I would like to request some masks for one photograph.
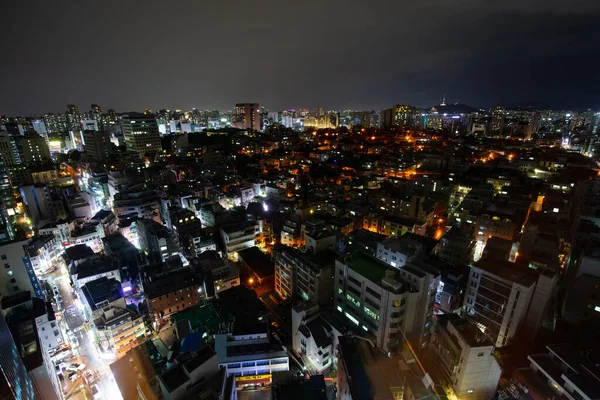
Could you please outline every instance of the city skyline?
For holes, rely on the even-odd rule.
[[[65,104],[103,104],[103,108],[124,111],[166,108],[228,109],[240,101],[255,101],[274,111],[292,107],[336,109],[382,109],[398,103],[426,107],[437,105],[445,92],[449,104],[456,101],[478,107],[544,104],[557,109],[597,109],[600,105],[595,94],[600,91],[600,84],[593,78],[598,59],[595,47],[600,35],[596,22],[600,8],[594,1],[581,1],[567,5],[557,2],[510,2],[478,8],[475,1],[465,0],[451,5],[440,1],[419,5],[377,3],[368,5],[352,1],[293,7],[273,2],[259,7],[249,4],[186,4],[168,14],[159,3],[147,3],[143,9],[111,3],[64,6],[39,2],[34,8],[13,4],[6,14],[26,16],[8,20],[2,45],[8,56],[0,69],[6,80],[0,107],[0,115],[27,115],[62,111]]]

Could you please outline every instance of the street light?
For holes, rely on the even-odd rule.
[[[254,280],[252,277],[248,279],[248,283],[251,284],[255,283],[254,282]]]

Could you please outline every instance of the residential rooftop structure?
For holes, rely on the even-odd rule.
[[[281,344],[270,340],[267,321],[257,321],[253,323],[246,322],[242,323],[235,323],[231,333],[219,334],[215,336],[215,350],[217,354],[219,367],[224,368],[228,376],[235,375],[236,377],[251,376],[255,379],[262,375],[269,375],[277,371],[289,371],[289,356]],[[246,383],[251,384],[252,380]]]
[[[93,316],[104,308],[111,305],[123,298],[123,290],[119,281],[113,278],[101,277],[83,285],[81,288],[81,292]],[[125,307],[125,302],[124,300],[119,304]],[[89,319],[94,319],[90,315]]]
[[[344,321],[340,319],[338,315],[334,314],[322,309],[315,303],[304,302],[297,305],[292,308],[292,332],[298,332],[292,336],[292,345],[294,350],[305,362],[308,367],[310,374],[317,373],[325,373],[331,369],[337,369],[337,360],[336,356],[339,337],[351,332]]]
[[[136,222],[139,244],[141,250],[146,253],[147,257],[153,262],[160,262],[177,253],[179,249],[179,245],[175,234],[163,225],[151,219],[138,219]]]
[[[272,287],[274,279],[274,265],[270,258],[263,253],[257,246],[252,246],[238,252],[238,258],[240,261],[242,268],[245,268],[250,278],[247,283],[251,286],[255,283],[268,287]],[[253,278],[253,282],[249,280]]]
[[[253,222],[240,222],[222,226],[220,229],[220,233],[225,247],[225,255],[230,256],[238,253],[240,251],[255,246],[255,240],[261,233],[260,224]]]
[[[452,392],[460,399],[495,399],[496,391],[502,370],[494,355],[494,346],[490,339],[471,322],[454,314],[441,316],[435,326],[434,343],[435,352],[439,358],[440,371],[444,381],[449,383]]]
[[[297,295],[307,301],[313,301],[319,304],[331,304],[333,292],[333,271],[335,259],[339,256],[331,250],[325,249],[316,254],[309,252],[305,252],[282,245],[278,245],[273,250],[275,269],[275,291],[284,299]]]
[[[157,371],[153,362],[153,357],[151,352],[152,342],[149,340],[130,350],[122,357],[116,360],[110,364],[110,368],[120,392],[124,399],[129,398],[143,397],[149,400],[155,400],[159,398],[152,388],[157,386]]]
[[[401,238],[389,238],[378,243],[375,255],[379,259],[389,264],[393,267],[400,268],[404,266],[407,262],[415,259],[424,252],[423,246],[418,242],[409,240],[409,239],[403,237]]]
[[[300,400],[304,399],[323,400],[328,400],[327,389],[323,375],[311,375],[308,379],[304,377],[298,377],[289,373],[283,372],[274,372],[271,385],[271,399],[276,400]]]
[[[70,268],[70,275],[73,282],[77,288],[81,288],[84,284],[103,277],[114,278],[121,282],[120,265],[118,259],[101,255],[95,255],[85,259],[77,264],[73,263]]]
[[[213,282],[213,294],[221,292],[235,286],[240,285],[240,280],[239,267],[234,263],[221,257],[215,250],[207,250],[192,260],[192,264],[198,264],[207,275],[207,285],[206,283],[207,292],[210,296],[210,291],[208,281],[208,277],[210,276]]]
[[[377,243],[382,241],[386,239],[386,236],[363,228],[352,231],[346,238],[346,243],[342,252],[351,253],[355,251],[361,250],[374,255],[376,251],[377,247]]]
[[[139,313],[128,308],[117,307],[112,305],[101,309],[99,316],[92,320],[98,337],[98,343],[104,351],[113,352],[117,358],[122,357],[126,352],[140,344],[143,340],[146,328],[143,318]]]
[[[136,279],[138,275],[138,268],[143,262],[142,256],[137,248],[120,233],[116,232],[104,237],[102,240],[104,252],[107,256],[119,259],[122,269],[123,274],[126,275],[127,280]]]
[[[112,202],[114,215],[118,218],[125,214],[137,213],[139,218],[153,219],[158,222],[159,218],[160,200],[160,195],[155,191],[146,189],[141,186],[137,186],[124,189],[114,195]]]
[[[521,368],[514,371],[513,376],[533,398],[563,398],[571,400],[583,399],[588,400],[600,398],[600,369],[570,345],[565,344],[546,345],[548,353],[532,354],[527,357],[530,363],[529,368]]]
[[[158,379],[160,386],[162,397],[166,400],[182,400],[191,398],[214,399],[230,399],[235,385],[231,386],[233,378],[229,379],[226,377],[225,370],[218,367],[217,362],[217,356],[213,348],[208,345],[204,345],[198,351],[181,354],[175,361],[175,365],[171,367],[159,375]]]
[[[192,266],[185,266],[176,256],[164,263],[151,265],[147,265],[141,268],[140,275],[147,305],[150,312],[157,321],[167,318],[172,314],[198,304],[205,297],[204,278],[204,274]]]

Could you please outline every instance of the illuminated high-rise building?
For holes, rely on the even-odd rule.
[[[44,115],[44,120],[45,126],[49,134],[50,133],[59,133],[68,131],[68,122],[66,114],[59,114],[49,113]]]
[[[389,109],[381,110],[379,122],[381,128],[401,127],[406,128],[418,128],[420,124],[420,113],[418,108],[408,105],[396,105]]]
[[[107,131],[85,130],[82,134],[85,151],[93,160],[105,161],[112,152],[112,144],[110,140],[110,136]]]
[[[91,112],[95,114],[101,114],[102,112],[101,106],[97,104],[91,104]]]
[[[51,160],[50,153],[47,142],[45,138],[35,133],[29,133],[22,138],[23,160],[24,163],[30,163],[47,161]]]
[[[162,148],[160,136],[157,123],[154,114],[150,113],[132,113],[122,115],[122,121],[123,133],[127,150],[131,152],[137,153],[141,156],[149,152],[160,152]]]
[[[65,115],[66,115],[67,120],[69,129],[79,129],[80,121],[81,117],[77,106],[72,104],[70,104],[66,106],[68,110]]]
[[[258,103],[240,103],[236,104],[235,111],[235,126],[242,129],[259,130],[261,129],[260,111],[260,107]]]
[[[496,131],[501,133],[505,125],[506,111],[503,107],[497,106],[492,112],[492,124],[491,129],[492,131]]]

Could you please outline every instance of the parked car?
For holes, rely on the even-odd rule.
[[[84,370],[85,368],[85,364],[75,363],[71,363],[67,368],[67,370],[71,371],[75,371]]]

